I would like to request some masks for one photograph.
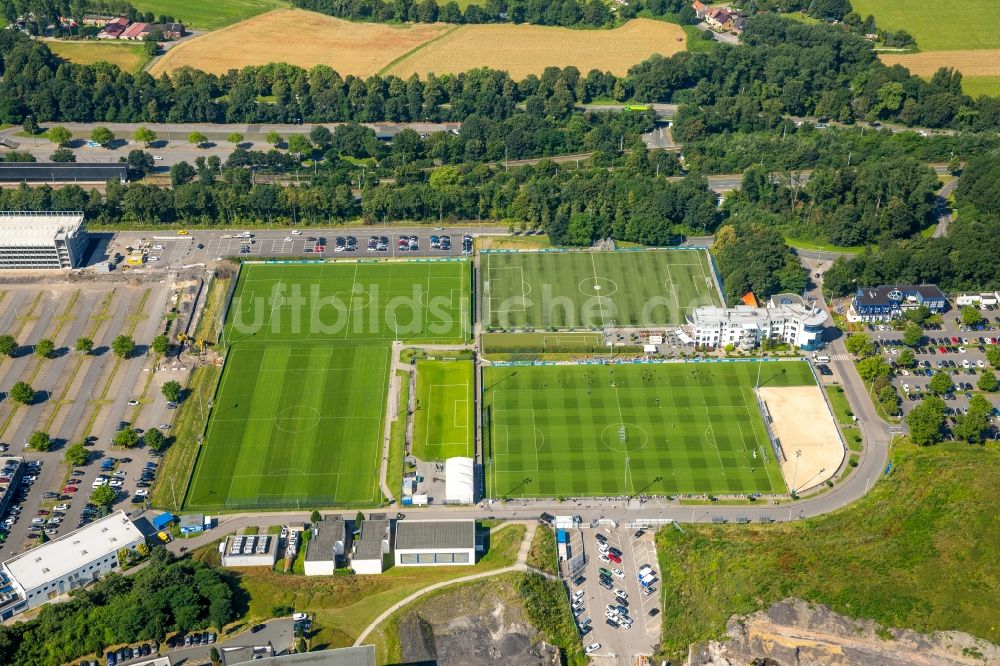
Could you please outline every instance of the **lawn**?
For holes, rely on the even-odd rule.
[[[943,50],[1000,48],[1000,32],[996,28],[1000,18],[1000,4],[994,0],[898,0],[892,2],[882,0],[851,0],[853,10],[863,17],[870,14],[875,16],[879,28],[885,30],[905,30],[915,37],[918,46],[922,51]]]
[[[218,0],[214,2],[192,2],[188,0],[135,0],[132,4],[141,12],[151,11],[156,15],[171,15],[176,20],[184,23],[186,27],[204,30],[213,30],[229,24],[244,20],[273,9],[289,6],[284,0]]]
[[[230,349],[202,451],[184,506],[200,510],[291,507],[302,509],[353,502],[374,503],[380,499],[377,480],[390,358],[388,347],[302,342],[296,345],[272,345],[264,347],[245,343]]]
[[[995,600],[1000,597],[1000,548],[1000,526],[993,502],[984,500],[1000,496],[1000,453],[998,449],[947,443],[924,449],[905,444],[894,447],[892,475],[875,484],[865,499],[830,515],[786,524],[725,526],[685,525],[684,530],[662,529],[657,537],[663,592],[663,656],[682,660],[691,642],[723,636],[729,616],[763,609],[776,601],[792,596],[830,605],[836,611],[856,618],[870,618],[885,626],[910,628],[918,631],[961,630],[997,643],[1000,639]]]
[[[149,56],[145,54],[141,44],[127,44],[90,41],[50,41],[46,44],[55,55],[70,62],[86,65],[103,61],[117,66],[122,70],[128,72],[136,72],[149,60]]]
[[[249,621],[257,621],[272,617],[274,608],[287,607],[312,614],[317,634],[311,639],[312,649],[319,649],[349,646],[366,627],[387,608],[419,590],[435,583],[508,566],[514,563],[525,532],[524,525],[514,524],[494,530],[490,536],[490,551],[472,566],[394,567],[380,575],[366,576],[339,575],[316,577],[294,576],[276,573],[264,567],[240,570],[241,583],[250,595]]]
[[[227,360],[184,506],[201,510],[291,508],[376,503],[382,499],[377,483],[390,363],[390,342],[396,331],[405,340],[463,341],[468,333],[470,266],[466,261],[360,262],[244,265],[223,331]]]
[[[556,353],[563,352],[572,353],[595,352],[610,350],[605,345],[603,334],[590,332],[526,333],[483,333],[482,338],[483,353],[526,352]]]
[[[495,366],[484,368],[484,444],[487,463],[487,490],[491,497],[556,497],[691,493],[786,493],[753,391],[759,370],[761,386],[812,385],[814,380],[806,362],[786,362],[523,366]]]
[[[352,261],[288,264],[278,263],[244,265],[225,327],[225,344],[365,340],[450,343],[466,342],[471,332],[470,311],[471,263],[463,260],[374,261]]]
[[[688,312],[701,305],[719,305],[721,301],[714,283],[707,253],[701,250],[623,250],[609,251],[489,252],[481,255],[481,286],[484,326],[488,329],[559,328],[581,328],[596,329],[614,326],[651,326],[683,323]]]
[[[418,360],[416,368],[416,382],[417,402],[414,417],[413,454],[422,461],[442,461],[452,457],[474,457],[474,430],[475,426],[474,407],[474,367],[472,361],[460,361]]]

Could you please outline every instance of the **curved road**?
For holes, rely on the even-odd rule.
[[[533,536],[537,527],[537,523],[529,522],[524,536],[515,563],[506,567],[482,572],[433,584],[416,591],[388,608],[376,618],[362,631],[354,642],[354,646],[362,645],[369,634],[396,611],[424,595],[438,589],[483,578],[495,576],[515,571],[524,571],[528,570],[526,562]]]

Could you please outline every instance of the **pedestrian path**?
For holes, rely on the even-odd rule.
[[[517,571],[528,571],[526,562],[536,528],[537,522],[526,523],[526,530],[518,553],[516,562],[512,565],[498,569],[478,573],[433,584],[419,590],[388,608],[363,630],[354,643],[355,647],[364,644],[366,639],[371,632],[398,610],[424,595],[447,586],[458,584]]]

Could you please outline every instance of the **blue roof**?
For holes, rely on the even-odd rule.
[[[162,529],[171,523],[175,518],[170,512],[165,512],[153,518],[152,522],[153,526],[157,529]]]

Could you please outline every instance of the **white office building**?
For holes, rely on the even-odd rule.
[[[814,350],[823,346],[822,335],[829,313],[794,295],[782,294],[771,298],[766,308],[756,308],[741,304],[731,308],[708,306],[695,308],[687,318],[696,345],[700,347],[720,348],[731,344],[742,349],[751,349],[758,346],[764,339],[787,343],[804,350]]]
[[[78,267],[82,262],[88,238],[83,225],[83,213],[77,212],[0,212],[0,269],[68,269]]]
[[[396,526],[394,556],[396,566],[475,565],[476,538],[475,529],[475,520],[469,520],[407,520],[397,521]]]
[[[122,510],[5,561],[2,566],[3,573],[17,597],[0,609],[0,618],[5,619],[23,611],[40,606],[74,589],[80,588],[99,579],[103,575],[119,568],[117,552],[123,548],[133,550],[144,541],[143,535]]]

